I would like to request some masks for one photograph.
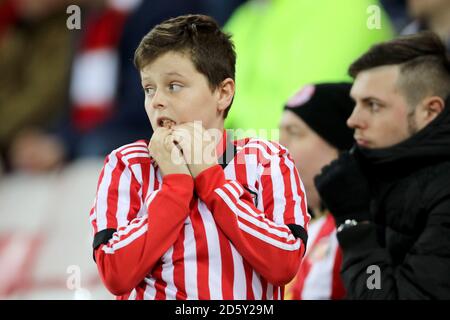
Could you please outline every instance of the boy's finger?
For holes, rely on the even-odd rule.
[[[160,141],[164,141],[165,137],[171,133],[171,130],[166,128],[160,127],[155,130],[152,136],[152,139],[150,140],[156,141],[156,140]]]
[[[191,126],[187,124],[183,124],[179,126],[173,128],[173,132],[176,132],[180,134],[181,135],[187,135],[191,136],[194,134],[194,130],[193,126]]]

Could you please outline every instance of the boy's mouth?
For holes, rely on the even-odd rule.
[[[161,117],[157,119],[157,123],[158,127],[163,127],[169,129],[171,129],[176,123],[175,121],[169,118],[165,117]]]

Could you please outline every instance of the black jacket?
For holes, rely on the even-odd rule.
[[[371,189],[371,199],[370,210],[372,222],[344,230],[337,235],[344,254],[341,273],[350,299],[450,299],[450,107],[448,98],[446,106],[439,116],[426,127],[407,140],[390,148],[369,150],[360,148],[355,150],[355,155],[369,181]],[[378,266],[380,271],[380,289],[369,289],[367,284],[377,284],[373,277],[377,272],[367,268],[371,265]]]

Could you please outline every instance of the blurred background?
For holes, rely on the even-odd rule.
[[[152,133],[144,108],[144,98],[138,73],[132,62],[133,53],[142,37],[155,25],[168,18],[190,13],[201,13],[213,16],[225,30],[233,35],[237,56],[236,82],[237,93],[225,126],[229,128],[276,130],[285,102],[303,85],[314,82],[351,80],[346,72],[349,64],[373,44],[401,35],[432,28],[448,45],[450,37],[448,0],[315,0],[42,0],[0,0],[0,299],[114,299],[101,283],[92,256],[92,234],[89,215],[104,157],[116,147],[144,138],[149,139]]]

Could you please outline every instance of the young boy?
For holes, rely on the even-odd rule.
[[[320,300],[325,299],[341,299],[346,295],[340,275],[340,270],[342,262],[342,255],[336,236],[336,226],[333,217],[323,205],[314,183],[314,177],[320,173],[322,168],[338,157],[339,152],[349,149],[354,144],[353,131],[346,126],[346,121],[350,116],[354,107],[354,103],[350,97],[351,83],[321,83],[305,86],[287,102],[282,117],[280,125],[280,142],[288,148],[295,162],[302,171],[302,176],[308,198],[309,209],[313,217],[308,229],[309,241],[307,250],[302,262],[298,273],[294,280],[286,286],[286,299]]]
[[[135,63],[140,72],[145,93],[145,108],[154,131],[150,142],[141,140],[114,150],[106,159],[99,181],[96,199],[90,215],[94,231],[94,255],[100,275],[106,287],[120,299],[283,299],[283,287],[295,276],[306,247],[308,217],[303,186],[292,159],[285,148],[274,142],[257,139],[232,140],[224,129],[223,124],[234,97],[235,53],[230,37],[222,32],[216,22],[209,17],[200,15],[187,15],[168,20],[157,26],[144,37],[135,54]]]

